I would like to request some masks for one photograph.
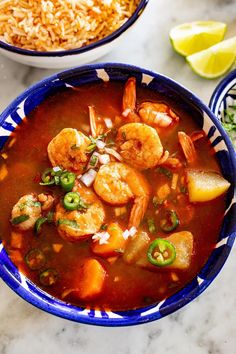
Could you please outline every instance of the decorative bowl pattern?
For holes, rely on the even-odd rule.
[[[140,3],[131,17],[117,30],[106,37],[98,41],[76,49],[59,51],[41,52],[33,50],[27,50],[9,44],[0,40],[0,53],[20,63],[41,68],[49,68],[53,69],[62,68],[68,68],[77,65],[87,64],[105,55],[113,49],[120,41],[124,39],[125,35],[136,23],[147,6],[149,0],[140,0]]]
[[[223,266],[233,245],[236,234],[236,225],[234,221],[236,217],[235,180],[236,170],[235,152],[227,135],[222,128],[220,124],[208,107],[189,91],[167,77],[137,67],[121,64],[108,63],[81,67],[65,71],[50,77],[32,86],[18,97],[0,116],[0,149],[4,144],[11,133],[20,122],[26,116],[47,97],[55,93],[61,88],[81,85],[87,83],[112,80],[125,81],[131,76],[135,76],[138,84],[165,95],[178,103],[190,112],[192,116],[201,117],[198,123],[206,133],[212,145],[215,149],[224,177],[230,181],[231,185],[227,195],[227,205],[224,219],[217,244],[205,265],[192,281],[172,296],[157,304],[139,309],[122,312],[101,311],[76,307],[50,296],[39,288],[18,271],[9,258],[2,244],[0,244],[0,276],[17,294],[32,304],[52,314],[74,321],[96,325],[115,326],[135,325],[159,319],[179,309],[201,294],[206,289],[216,276]]]
[[[221,121],[225,114],[225,110],[227,110],[229,106],[234,105],[236,105],[236,69],[235,69],[222,80],[216,88],[212,96],[209,104],[210,108],[217,118]]]

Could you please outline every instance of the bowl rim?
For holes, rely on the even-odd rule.
[[[227,94],[230,89],[231,89],[233,85],[236,85],[236,69],[234,69],[222,80],[219,83],[214,90],[209,102],[209,107],[215,115],[217,119],[218,117],[219,110],[221,103]]]
[[[50,51],[48,52],[44,51],[40,51],[25,49],[12,45],[0,40],[0,48],[14,53],[23,55],[31,57],[61,57],[73,55],[81,54],[108,44],[119,37],[135,23],[139,18],[145,9],[149,1],[150,0],[140,0],[139,4],[132,16],[120,27],[109,35],[97,41],[87,45],[78,48],[67,50]]]
[[[190,288],[186,297],[178,299],[171,304],[169,311],[160,315],[159,308],[162,304],[147,306],[137,310],[121,311],[113,311],[112,313],[124,315],[124,317],[119,316],[110,318],[105,317],[100,314],[100,317],[89,317],[89,313],[81,315],[80,308],[70,305],[70,311],[60,309],[51,303],[46,302],[44,297],[39,298],[31,291],[25,289],[5,266],[4,261],[4,256],[2,250],[7,253],[0,242],[0,275],[6,284],[10,287],[22,298],[37,307],[51,314],[77,322],[88,324],[111,327],[135,325],[146,323],[162,318],[174,312],[188,304],[202,293],[210,284],[215,278],[221,270],[230,253],[236,236],[236,232],[234,232],[228,237],[227,244],[229,247],[229,252],[223,255],[221,262],[217,259],[219,267],[211,278],[199,283],[197,291]],[[93,71],[111,69],[124,70],[129,71],[130,75],[135,74],[140,74],[164,81],[168,86],[181,92],[188,102],[193,102],[202,112],[206,113],[208,117],[217,128],[223,138],[229,153],[229,158],[234,171],[236,171],[236,159],[233,146],[228,136],[222,127],[219,121],[205,104],[194,94],[183,86],[167,76],[139,67],[127,64],[117,63],[100,63],[81,66],[59,72],[44,79],[31,86],[22,93],[11,103],[7,107],[0,116],[0,127],[13,109],[29,95],[37,89],[47,85],[54,81],[60,80],[60,74],[67,75],[72,78],[74,74],[90,73]],[[69,305],[40,290],[40,294],[48,295],[48,299],[52,299],[56,300],[58,304]],[[183,288],[176,293],[177,294],[188,287],[188,283]],[[29,284],[33,284],[37,290],[38,289],[36,285],[26,278]],[[10,261],[14,269],[17,270],[13,263]],[[142,312],[147,314],[139,316]],[[234,186],[234,196],[235,194],[235,184]],[[195,278],[189,283],[191,284]],[[90,80],[91,83],[95,80]]]

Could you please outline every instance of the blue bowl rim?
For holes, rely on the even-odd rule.
[[[236,81],[236,69],[235,69],[229,73],[223,80],[221,80],[213,92],[209,102],[209,106],[210,110],[216,115],[216,118],[218,113],[216,110],[217,106],[221,103],[225,96],[228,92],[228,90],[224,93],[224,91],[229,84],[234,80]],[[221,97],[222,93],[223,93],[225,94]],[[221,100],[221,102],[218,101]],[[229,89],[230,91],[230,86]]]
[[[94,49],[98,48],[111,42],[120,36],[136,22],[141,15],[145,9],[147,4],[148,4],[149,0],[141,0],[137,8],[133,14],[122,26],[112,33],[106,37],[105,37],[100,40],[90,44],[82,47],[69,50],[51,51],[50,52],[30,50],[20,48],[7,43],[0,40],[0,48],[1,48],[10,52],[33,57],[61,57],[79,54],[87,52]]]
[[[131,310],[127,312],[131,315],[134,314],[134,317],[129,318],[125,317],[121,319],[117,318],[111,318],[107,319],[103,318],[95,318],[83,317],[81,318],[79,313],[75,316],[53,307],[43,301],[44,300],[39,301],[28,291],[21,286],[17,287],[18,283],[11,273],[9,275],[6,269],[2,266],[1,255],[0,258],[0,276],[9,287],[22,298],[33,305],[51,314],[77,322],[87,324],[102,326],[114,327],[136,325],[153,321],[164,317],[174,312],[188,304],[201,294],[212,282],[221,270],[229,255],[230,254],[226,254],[224,259],[217,271],[211,279],[203,282],[196,292],[191,292],[190,295],[183,299],[180,299],[175,302],[175,308],[160,317],[159,311],[143,316],[135,317],[136,310]],[[230,154],[230,159],[234,170],[236,171],[236,160],[234,148],[228,136],[222,127],[219,121],[208,107],[194,94],[183,86],[167,76],[145,69],[133,65],[118,63],[100,63],[81,66],[66,70],[48,77],[31,86],[16,98],[0,115],[0,125],[15,107],[27,97],[30,93],[39,88],[46,85],[51,82],[58,79],[58,75],[65,74],[82,73],[86,71],[104,69],[108,68],[115,69],[125,69],[130,71],[130,75],[134,73],[144,74],[155,78],[164,80],[166,84],[170,85],[174,89],[179,90],[188,101],[192,102],[206,114],[218,129],[224,139],[225,143]],[[231,250],[235,239],[233,237],[228,244]],[[141,310],[146,311],[151,308],[149,307],[141,308]],[[76,307],[71,306],[71,310],[76,310]],[[11,285],[13,280],[15,286]],[[187,284],[182,290],[189,285]],[[118,312],[122,314],[122,311]]]

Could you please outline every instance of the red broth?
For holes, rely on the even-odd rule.
[[[105,269],[106,276],[102,294],[94,299],[84,301],[74,294],[69,295],[63,299],[79,306],[89,306],[93,308],[120,310],[135,309],[160,301],[176,292],[190,282],[206,262],[217,240],[225,206],[224,195],[210,202],[190,204],[185,189],[178,192],[180,203],[175,206],[181,223],[175,231],[187,230],[193,233],[194,239],[194,245],[190,268],[186,270],[168,271],[160,268],[152,271],[130,264],[125,264],[121,255],[114,263],[110,260],[93,254],[91,250],[92,238],[72,243],[61,238],[54,224],[44,224],[40,235],[35,235],[34,231],[24,232],[21,246],[12,246],[12,231],[18,232],[9,222],[13,205],[25,194],[48,192],[60,197],[62,193],[58,187],[45,187],[39,185],[40,177],[43,171],[50,166],[47,154],[47,145],[62,129],[70,127],[78,129],[88,136],[89,132],[88,105],[95,106],[98,113],[111,118],[121,114],[121,105],[124,85],[116,82],[111,82],[83,86],[75,90],[68,89],[48,98],[27,117],[15,131],[2,151],[7,154],[7,158],[4,162],[8,171],[8,175],[1,183],[0,203],[1,207],[1,237],[7,250],[13,261],[26,276],[48,293],[62,300],[68,289],[72,288],[74,283],[80,279],[84,260],[90,257],[97,259]],[[179,123],[173,129],[168,129],[159,136],[165,148],[172,154],[180,150],[176,133],[181,130],[189,134],[200,129],[189,114],[177,105],[169,102],[163,97],[146,89],[138,88],[137,99],[138,103],[150,100],[168,103],[181,118]],[[165,183],[171,184],[171,179],[157,169],[141,171],[151,187],[151,196],[148,208],[141,226],[149,235],[151,239],[167,236],[158,226],[160,220],[152,201],[158,187]],[[194,166],[196,168],[220,171],[219,167],[213,152],[205,137],[195,143],[198,159]],[[25,262],[25,257],[28,252],[35,248],[42,250],[46,258],[46,263],[40,271],[34,271],[29,269]],[[116,220],[123,229],[127,229],[130,203],[127,207],[127,214],[115,218],[115,207],[103,203],[106,215],[106,223]],[[38,279],[41,271],[49,268],[57,269],[58,275],[57,283],[51,286],[43,286]],[[154,234],[150,233],[147,226],[146,218],[153,218],[157,226],[157,230]],[[179,175],[183,175],[185,166],[178,170]],[[176,194],[169,203],[176,204]],[[55,251],[55,244],[59,245],[60,250]],[[183,162],[185,156],[179,153]]]

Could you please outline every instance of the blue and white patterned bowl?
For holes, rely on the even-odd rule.
[[[9,258],[2,244],[0,244],[0,276],[17,294],[35,306],[55,315],[78,322],[106,326],[123,326],[140,324],[159,319],[179,309],[201,294],[214,279],[223,266],[232,248],[236,234],[236,211],[235,186],[236,164],[234,149],[228,137],[211,111],[197,97],[180,85],[166,77],[137,67],[120,64],[109,63],[80,67],[68,70],[50,77],[32,86],[17,98],[0,116],[0,148],[4,145],[10,134],[21,121],[26,116],[46,98],[64,87],[79,86],[86,83],[114,80],[125,82],[131,76],[136,77],[138,84],[160,93],[181,105],[183,109],[187,109],[194,118],[194,113],[199,118],[199,111],[202,117],[198,123],[200,127],[205,131],[211,143],[214,148],[224,176],[232,184],[227,196],[227,203],[225,215],[217,244],[205,265],[190,283],[172,296],[157,304],[139,309],[122,312],[109,312],[80,308],[68,304],[49,295],[40,289],[17,270]]]
[[[236,69],[235,69],[226,76],[219,84],[214,91],[209,104],[210,108],[215,115],[221,122],[225,121],[226,110],[229,111],[231,110],[230,106],[236,106]],[[236,147],[236,132],[231,132],[231,137],[234,143],[235,149]],[[235,113],[235,109],[233,112]]]
[[[112,33],[108,36],[98,41],[82,47],[70,50],[66,50],[45,52],[41,52],[33,50],[28,50],[17,47],[0,40],[0,53],[9,58],[23,64],[43,68],[49,68],[53,69],[62,68],[66,68],[89,63],[105,55],[113,49],[120,41],[124,39],[129,30],[132,29],[139,19],[146,7],[149,0],[141,0],[136,10],[130,18],[117,30]]]

